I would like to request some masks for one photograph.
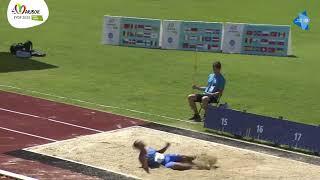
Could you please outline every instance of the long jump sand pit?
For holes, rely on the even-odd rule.
[[[168,179],[195,179],[199,180],[236,179],[254,180],[259,179],[288,179],[293,180],[308,179],[312,180],[319,179],[320,175],[320,166],[313,165],[292,160],[272,156],[260,153],[196,139],[174,134],[142,127],[133,127],[115,131],[102,133],[80,137],[64,141],[26,149],[33,152],[79,162],[98,167],[138,177],[142,179],[155,179],[159,180]],[[170,142],[171,146],[166,153],[176,153],[190,155],[196,155],[205,154],[217,157],[218,161],[216,165],[218,168],[211,170],[199,170],[177,171],[164,168],[152,169],[150,174],[145,173],[141,168],[137,158],[139,153],[132,148],[132,144],[136,139],[140,139],[146,142],[150,146],[161,149],[166,142]]]

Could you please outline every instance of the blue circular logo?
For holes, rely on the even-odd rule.
[[[112,39],[113,37],[113,33],[109,33],[108,36],[109,39]]]
[[[229,45],[232,46],[234,46],[236,42],[234,40],[230,40],[232,41],[229,41]]]
[[[168,43],[172,43],[173,42],[173,38],[171,37],[168,38]]]

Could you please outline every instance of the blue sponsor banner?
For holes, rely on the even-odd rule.
[[[185,50],[200,51],[217,52],[221,52],[223,28],[223,24],[221,23],[193,21],[182,21],[181,24],[180,30],[179,45],[179,49]]]
[[[254,139],[272,142],[276,144],[283,145],[287,145],[291,147],[297,148],[304,149],[315,152],[320,152],[320,140],[318,139],[320,136],[320,127],[298,123],[290,121],[284,120],[263,116],[238,111],[229,109],[225,109],[213,107],[209,106],[207,114],[205,121],[205,127],[211,129],[230,133],[234,135],[238,135],[244,137],[254,138]]]
[[[247,24],[244,28],[243,32],[241,53],[245,54],[258,55],[284,56],[290,55],[290,47],[290,26],[263,25]]]
[[[160,38],[161,20],[155,19],[136,18],[130,17],[123,17],[121,18],[120,29],[120,45],[125,46],[139,47],[148,48],[160,48],[159,42]]]

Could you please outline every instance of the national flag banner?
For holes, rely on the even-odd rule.
[[[148,25],[147,25],[143,27],[145,28],[143,29],[148,30],[152,30],[152,26]]]
[[[136,34],[137,37],[144,37],[142,36],[146,33],[142,31],[137,31]]]
[[[203,32],[210,34],[220,34],[221,30],[219,29],[205,29],[205,31]]]
[[[149,48],[160,48],[160,38],[161,20],[157,19],[138,18],[134,17],[119,17],[120,19],[120,26],[119,31],[122,32],[119,37],[120,41],[119,40],[119,45],[128,46],[133,46]]]
[[[262,36],[269,36],[270,34],[270,32],[266,31],[262,31]]]
[[[205,29],[205,33],[211,34],[217,32],[213,29]]]
[[[191,44],[190,43],[189,48],[194,49],[196,49],[197,45],[193,44]]]
[[[129,29],[130,28],[130,24],[124,24],[124,29]]]
[[[191,32],[197,32],[198,30],[198,28],[191,28],[191,30],[190,28]]]
[[[245,43],[251,44],[253,42],[253,38],[245,38]]]
[[[191,36],[190,35],[189,40],[196,41],[198,40],[198,37],[196,36]]]
[[[262,35],[262,31],[254,31],[254,34],[252,35],[257,36],[261,36]]]
[[[261,39],[260,42],[260,44],[269,44],[269,40],[267,39]]]
[[[260,39],[258,38],[252,38],[252,42],[257,43],[261,42],[260,41]]]
[[[151,48],[160,48],[160,38],[161,20],[157,19],[138,18],[132,17],[110,16],[105,16],[105,24],[113,24],[113,22],[117,22],[118,26],[112,28],[114,32],[111,32],[110,27],[107,31],[104,27],[104,34],[107,34],[107,36],[104,36],[104,40],[105,44],[111,44],[127,46],[133,46]],[[107,40],[112,38],[116,37],[117,42],[109,43]],[[118,19],[116,21],[112,19]],[[118,34],[116,33],[118,30]]]
[[[262,55],[283,56],[287,56],[292,54],[291,47],[291,30],[290,26],[283,25],[251,24],[247,24],[244,29],[244,34],[242,40],[242,49],[241,53],[256,55]],[[249,47],[246,46],[249,44],[253,47],[253,51],[249,51]],[[282,49],[278,50],[277,48],[280,46]],[[249,38],[252,38],[252,44],[251,42]]]
[[[267,52],[268,48],[266,47],[261,47],[261,51],[263,52]]]
[[[138,45],[145,45],[145,41],[143,40],[137,40],[136,43]]]
[[[269,54],[270,53],[274,53],[276,50],[276,48],[270,47],[268,49]]]
[[[261,47],[254,46],[253,49],[254,51],[261,52]]]
[[[152,39],[156,39],[158,37],[157,33],[151,33],[151,37]]]
[[[146,46],[151,46],[151,41],[150,40],[146,40],[145,44],[146,42]]]
[[[162,24],[163,24],[162,31],[163,29],[162,37],[162,41],[163,47],[161,48],[168,49],[174,49],[189,50],[194,51],[198,46],[198,50],[201,51],[220,52],[222,44],[221,40],[222,38],[222,33],[223,23],[206,22],[196,21],[169,20],[164,20]],[[217,48],[213,48],[211,44],[213,41],[217,46]]]
[[[134,45],[136,42],[136,40],[132,39],[130,39],[129,41],[129,45],[130,44]]]
[[[244,46],[244,50],[247,51],[252,51],[253,49],[253,47],[251,46]]]
[[[197,44],[197,49],[203,49],[204,47],[204,45],[202,44]]]
[[[188,27],[187,29],[186,27],[184,31],[186,32],[190,32],[191,31],[191,27]]]
[[[276,40],[269,40],[269,44],[272,45],[276,45]]]
[[[203,41],[210,42],[212,38],[210,37],[204,37],[203,39],[205,40]]]
[[[286,33],[284,32],[279,32],[278,34],[278,38],[279,37],[285,38],[286,37]]]
[[[263,55],[285,56],[292,55],[291,46],[291,30],[290,26],[282,25],[254,24],[230,23],[221,23],[194,21],[165,20],[153,19],[129,17],[111,16],[105,16],[103,30],[103,43],[107,44],[144,47],[178,49],[189,50],[193,50],[197,47],[203,51],[212,51],[232,53],[239,53]],[[225,46],[224,51],[223,46]]]
[[[253,32],[251,31],[247,31],[247,35],[253,35]]]
[[[140,43],[144,43],[144,41],[142,40],[137,40],[137,43],[142,44]]]
[[[123,39],[123,42],[127,44],[129,43],[129,40],[127,39]]]
[[[198,41],[202,43],[203,41],[203,36],[200,35],[198,39],[200,40]]]
[[[278,33],[276,32],[272,32],[271,31],[270,36],[275,37],[279,36],[278,35]]]
[[[214,42],[220,42],[220,38],[218,37],[213,37],[212,40]]]

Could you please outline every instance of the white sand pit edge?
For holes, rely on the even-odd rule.
[[[320,177],[320,166],[314,165],[261,153],[206,141],[174,134],[142,127],[132,127],[123,129],[91,135],[84,136],[68,140],[48,144],[25,149],[32,152],[69,160],[86,164],[103,169],[105,169],[145,179],[195,179],[199,180],[224,179],[288,179],[292,180],[305,179],[316,179]],[[210,171],[200,170],[176,171],[164,168],[152,169],[150,174],[145,173],[137,160],[138,152],[132,148],[132,144],[136,139],[140,139],[146,142],[150,146],[156,148],[162,148],[166,142],[170,142],[171,146],[166,153],[176,153],[188,155],[196,155],[205,154],[216,157],[218,160],[217,164],[218,168]]]

